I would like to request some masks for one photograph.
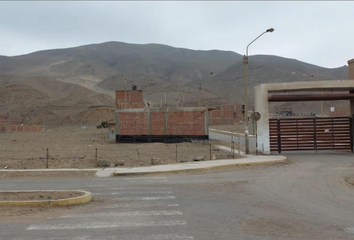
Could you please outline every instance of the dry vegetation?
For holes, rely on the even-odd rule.
[[[202,142],[171,144],[157,143],[141,144],[116,144],[114,140],[108,140],[108,129],[97,129],[93,126],[90,126],[85,129],[78,127],[64,127],[49,129],[44,132],[28,132],[6,133],[0,134],[0,142],[2,143],[0,147],[1,154],[0,159],[0,168],[17,169],[34,169],[45,168],[46,162],[47,148],[49,152],[49,168],[92,168],[96,167],[96,163],[95,152],[97,147],[98,159],[108,159],[112,166],[122,160],[126,161],[124,167],[130,167],[142,165],[151,165],[151,159],[154,158],[157,164],[168,164],[178,162],[182,160],[192,161],[195,156],[205,156],[207,161],[210,157],[210,147],[208,143]],[[229,152],[221,151],[212,146],[212,154],[217,159],[223,159],[228,158]],[[211,144],[218,145],[219,143],[210,141]],[[177,148],[177,161],[176,158],[176,146]]]

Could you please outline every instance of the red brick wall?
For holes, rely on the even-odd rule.
[[[169,112],[168,115],[168,134],[171,135],[205,135],[204,114],[204,112],[200,111],[187,111],[185,112]]]
[[[147,135],[148,133],[147,116],[145,112],[125,112],[119,114],[119,119],[120,123],[119,124],[120,130],[120,134],[123,135]]]
[[[116,104],[117,108],[121,109],[128,108],[142,108],[144,107],[143,98],[143,94],[142,90],[126,90],[128,91],[121,90],[117,90],[116,93]]]
[[[243,119],[242,109],[242,105],[240,104],[226,104],[218,107],[218,109],[210,111],[209,114],[209,125],[231,125],[236,123]]]
[[[331,117],[349,116],[350,116],[350,111],[349,106],[337,106],[336,108],[335,106],[334,112],[330,112],[329,115]]]
[[[191,111],[192,110],[184,111],[180,111],[169,110],[167,120],[165,116],[166,114],[164,110],[158,111],[155,110],[150,112],[150,129],[151,135],[165,135],[166,131],[165,127],[167,124],[167,131],[168,135],[192,135],[201,136],[206,135],[205,128],[204,111],[199,110]],[[148,122],[148,110],[137,112],[118,112],[119,118],[118,116],[119,121],[120,135],[149,135]]]
[[[150,114],[151,118],[150,119],[151,133],[152,135],[156,135],[160,136],[161,135],[165,135],[165,112],[151,112]]]

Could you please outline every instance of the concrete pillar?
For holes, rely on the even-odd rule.
[[[350,80],[354,80],[354,59],[352,59],[348,61],[348,79]],[[350,116],[353,117],[354,113],[354,99],[351,99],[350,102]],[[353,89],[351,92],[350,90],[350,93],[354,93]]]
[[[350,102],[350,117],[353,117],[354,115],[354,99],[351,99]],[[352,91],[349,92],[353,94],[354,94],[354,93],[353,89]]]
[[[262,84],[255,87],[255,111],[260,113],[261,114],[261,118],[260,119],[257,123],[257,137],[258,145],[257,149],[265,154],[270,154],[269,128],[269,114],[268,93],[268,89],[266,84]]]

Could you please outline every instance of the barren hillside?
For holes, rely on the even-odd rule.
[[[79,113],[78,118],[84,116],[83,111],[87,111],[90,106],[101,105],[114,105],[113,98],[115,89],[124,89],[126,79],[128,89],[133,84],[144,90],[144,98],[158,106],[166,91],[168,103],[176,105],[185,106],[192,106],[198,104],[200,83],[202,88],[200,95],[202,102],[206,102],[209,106],[230,102],[243,102],[243,70],[242,55],[233,52],[213,50],[209,51],[200,51],[178,48],[157,44],[147,44],[143,45],[118,42],[107,42],[103,43],[64,49],[45,50],[25,55],[10,57],[0,56],[0,86],[5,93],[7,86],[13,86],[13,91],[22,91],[23,95],[19,96],[14,93],[3,95],[1,99],[0,114],[12,114],[21,116],[33,122],[48,124],[75,124],[81,122],[74,117]],[[250,103],[253,103],[253,87],[259,83],[343,79],[347,79],[347,66],[331,69],[320,67],[295,60],[275,56],[257,55],[250,57],[248,82]]]

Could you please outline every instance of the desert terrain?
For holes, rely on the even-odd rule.
[[[119,166],[130,167],[143,165],[150,166],[153,158],[155,164],[170,164],[182,161],[191,161],[198,156],[205,156],[205,160],[210,159],[210,146],[207,142],[199,141],[188,143],[167,144],[161,143],[127,144],[118,144],[113,140],[108,139],[108,129],[98,129],[94,126],[69,126],[67,127],[54,127],[42,132],[19,132],[0,134],[0,140],[1,144],[0,149],[1,154],[0,159],[0,169],[37,169],[46,167],[47,149],[49,153],[49,158],[48,162],[49,168],[96,168],[96,148],[97,150],[97,159],[106,159],[110,161],[112,167],[124,161],[124,165]],[[217,142],[210,141],[213,156],[217,159],[225,159],[230,157],[228,152],[218,150],[212,145],[221,145]],[[177,148],[177,161],[176,158],[176,146]]]

